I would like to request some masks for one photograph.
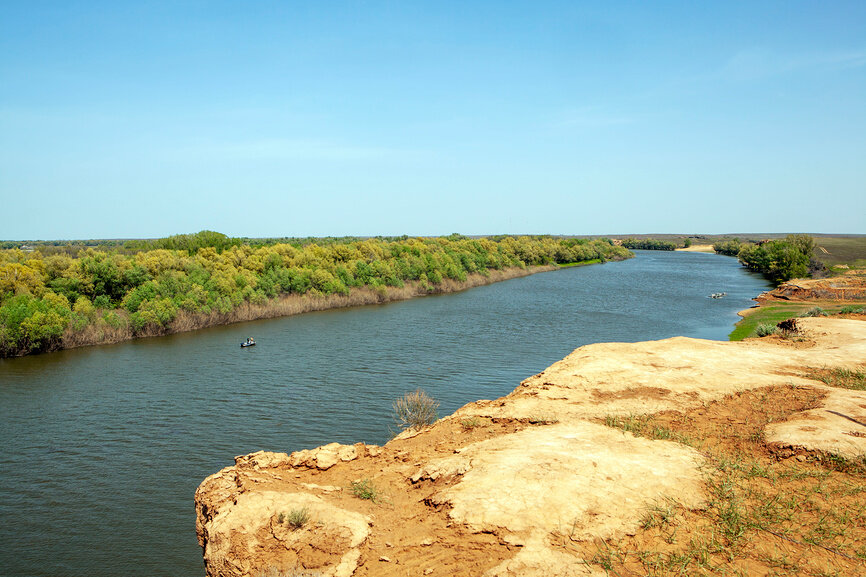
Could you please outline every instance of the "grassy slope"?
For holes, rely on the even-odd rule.
[[[855,237],[852,236],[848,237],[815,237],[816,246],[815,257],[829,266],[844,264],[852,267],[861,268],[866,268],[866,236],[861,236]]]
[[[743,319],[737,323],[734,330],[729,336],[729,340],[736,341],[755,336],[755,331],[758,325],[765,324],[775,325],[780,322],[792,318],[801,317],[809,310],[818,307],[828,314],[838,314],[843,307],[860,306],[866,307],[866,303],[859,301],[804,301],[802,302],[772,302],[764,304],[757,308],[746,311]]]

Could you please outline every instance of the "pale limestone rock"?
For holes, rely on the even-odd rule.
[[[605,576],[606,572],[596,567],[584,563],[578,558],[559,549],[548,546],[542,532],[535,532],[517,554],[484,573],[483,577],[601,577]]]
[[[431,462],[415,478],[434,478],[460,475],[459,481],[435,495],[434,502],[450,504],[449,516],[455,521],[466,524],[473,530],[516,534],[540,530],[547,532],[569,530],[574,535],[588,539],[597,536],[605,538],[634,532],[647,505],[666,496],[674,496],[687,508],[699,508],[704,501],[702,477],[699,468],[704,459],[695,450],[673,442],[648,440],[588,421],[531,428],[473,444],[453,456]]]
[[[339,462],[346,462],[356,459],[359,455],[359,450],[357,446],[353,445],[342,445],[338,443],[332,443],[310,450],[303,450],[292,453],[287,460],[292,467],[297,467],[316,468],[325,471]]]
[[[286,465],[290,463],[290,456],[285,453],[260,451],[246,455],[235,457],[235,463],[240,467],[246,467],[258,470],[273,468],[278,468]]]
[[[266,569],[257,565],[257,555],[269,549],[268,566],[279,566],[280,555],[286,558],[285,564],[291,564],[293,548],[302,546],[311,539],[326,540],[334,547],[334,543],[342,544],[340,553],[333,556],[332,562],[317,568],[325,577],[348,577],[353,573],[360,555],[358,548],[369,535],[369,520],[362,515],[335,507],[319,497],[305,493],[290,493],[271,491],[242,492],[211,507],[204,553],[204,558],[209,574],[215,574],[211,569],[218,565],[220,575],[246,577]],[[306,507],[311,516],[310,527],[294,531],[277,521],[279,514]],[[231,567],[226,566],[226,559],[231,559]],[[280,543],[278,547],[273,546],[273,542]]]
[[[301,486],[305,489],[313,491],[320,491],[326,493],[331,493],[343,490],[341,487],[330,485],[321,485],[310,483],[301,483]]]

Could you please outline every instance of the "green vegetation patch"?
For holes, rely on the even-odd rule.
[[[604,419],[604,424],[609,427],[618,429],[632,434],[637,437],[644,437],[655,440],[669,440],[681,443],[689,446],[693,446],[693,440],[687,436],[674,431],[668,427],[654,422],[654,415],[643,414],[645,415],[630,415],[626,416],[618,415],[607,415]]]
[[[736,341],[755,336],[763,336],[758,334],[758,327],[762,325],[769,325],[774,326],[783,321],[794,318],[805,316],[811,311],[816,308],[814,304],[809,302],[787,303],[777,304],[766,304],[755,309],[736,324],[734,331],[730,333],[729,340]],[[828,314],[835,314],[841,312],[845,305],[827,305],[821,312]]]
[[[252,305],[265,305],[286,295],[349,295],[353,289],[364,288],[385,292],[388,287],[403,287],[409,282],[428,292],[449,281],[463,282],[472,274],[488,275],[493,270],[531,266],[599,262],[628,259],[634,254],[609,240],[566,239],[541,236],[470,238],[459,235],[431,238],[359,239],[253,244],[210,231],[149,241],[131,241],[122,246],[108,243],[97,247],[40,245],[34,250],[0,249],[0,358],[101,341],[97,336],[111,333],[114,340],[168,332],[194,326],[196,318],[229,319],[234,311]]]
[[[375,484],[369,478],[365,478],[360,480],[352,481],[350,485],[350,489],[354,496],[363,500],[368,500],[376,503],[381,497],[381,493]]]
[[[858,235],[836,236],[819,236],[813,237],[799,234],[778,238],[752,239],[742,241],[738,238],[717,240],[713,245],[715,252],[730,256],[736,256],[744,266],[761,273],[777,284],[789,279],[810,276],[825,276],[829,274],[841,274],[852,268],[866,268],[866,236]]]
[[[650,238],[643,239],[627,238],[622,241],[622,246],[631,249],[672,251],[677,248],[677,244],[675,242]]]
[[[591,259],[586,261],[566,263],[562,263],[558,265],[561,268],[568,268],[572,267],[585,266],[594,264],[598,264],[602,262],[600,259]]]
[[[810,270],[810,264],[815,246],[814,239],[809,235],[789,235],[783,240],[771,240],[752,245],[744,245],[739,249],[738,258],[741,263],[751,270],[762,273],[769,280],[777,284],[795,278],[801,278],[807,276]]]

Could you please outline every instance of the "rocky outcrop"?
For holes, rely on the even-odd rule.
[[[488,576],[605,575],[601,569],[583,562],[578,549],[562,545],[635,534],[649,506],[672,498],[685,510],[700,510],[707,502],[702,453],[672,440],[651,440],[604,425],[612,416],[694,410],[732,394],[773,386],[810,387],[819,393],[819,405],[764,430],[767,442],[858,459],[866,455],[866,392],[833,388],[805,377],[803,367],[860,367],[866,360],[866,321],[809,317],[798,321],[808,340],[796,344],[766,339],[730,343],[681,338],[632,344],[608,343],[582,347],[541,373],[527,379],[509,395],[500,399],[471,403],[423,431],[401,434],[383,447],[332,444],[290,454],[261,452],[236,458],[235,464],[207,478],[196,492],[197,528],[208,576],[309,575],[334,576],[442,575]],[[307,522],[294,527],[286,520],[296,512],[307,512]]]

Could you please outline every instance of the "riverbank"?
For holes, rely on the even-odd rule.
[[[859,318],[866,309],[866,270],[855,269],[842,276],[825,279],[796,279],[783,283],[778,287],[755,298],[757,305],[737,313],[743,318],[736,325],[729,337],[730,341],[738,341],[755,335],[757,328],[761,325],[775,325],[783,321],[808,315],[815,316],[840,315],[844,318]]]
[[[608,241],[591,241],[544,236],[500,237],[471,239],[457,235],[447,237],[350,240],[323,239],[292,243],[271,243],[254,246],[235,239],[228,245],[213,241],[213,233],[205,231],[196,235],[169,238],[156,244],[170,248],[96,250],[70,247],[55,254],[49,247],[27,252],[20,249],[0,250],[0,357],[18,356],[84,345],[181,332],[200,327],[278,315],[298,307],[279,302],[286,296],[311,297],[312,301],[338,294],[332,303],[312,305],[312,310],[344,305],[345,297],[360,304],[391,298],[392,289],[408,289],[410,293],[448,291],[452,281],[465,283],[471,275],[498,275],[497,271],[597,260],[616,261],[634,257],[631,252]],[[366,298],[368,292],[379,293],[376,298]]]
[[[433,286],[416,281],[405,282],[403,287],[380,286],[376,288],[364,287],[354,288],[346,295],[341,294],[315,295],[284,295],[261,304],[248,303],[227,313],[198,314],[180,311],[174,320],[164,327],[152,325],[137,333],[133,332],[129,323],[122,323],[115,327],[107,325],[89,326],[82,330],[67,329],[59,345],[50,351],[88,346],[118,343],[139,338],[149,338],[250,321],[290,316],[310,312],[387,303],[436,294],[448,294],[503,281],[558,269],[556,265],[517,267],[488,271],[488,274],[470,273],[464,281],[445,279]]]
[[[693,252],[714,253],[713,245],[709,244],[693,244],[688,247],[676,248],[675,251],[686,252]]]
[[[297,575],[382,576],[425,575],[490,576],[603,575],[607,571],[638,573],[671,571],[764,573],[783,561],[791,572],[826,571],[853,574],[866,570],[866,519],[858,496],[866,481],[866,438],[854,429],[865,420],[866,392],[849,389],[809,367],[824,367],[859,375],[866,355],[866,322],[811,317],[802,321],[805,347],[793,348],[778,338],[735,343],[679,338],[631,344],[611,343],[583,346],[498,400],[473,402],[423,430],[403,433],[383,446],[334,444],[290,454],[260,452],[236,458],[235,464],[205,479],[196,493],[197,528],[208,576],[247,576],[294,571]]]

